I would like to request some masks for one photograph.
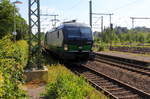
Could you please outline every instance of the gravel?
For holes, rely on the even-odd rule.
[[[92,68],[97,69],[97,71],[102,72],[102,73],[107,75],[113,78],[117,79],[121,81],[123,81],[123,82],[135,87],[144,91],[148,93],[150,93],[150,77],[147,77],[140,74],[134,73],[136,72],[131,72],[127,70],[116,67],[111,66],[107,64],[102,63],[94,61],[92,62],[90,61],[85,64],[89,66]]]

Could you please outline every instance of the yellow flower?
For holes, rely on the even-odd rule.
[[[0,72],[0,87],[1,87],[3,83],[3,78],[1,70]]]
[[[0,98],[3,94],[4,90],[2,88],[4,80],[2,74],[1,70],[0,72]]]

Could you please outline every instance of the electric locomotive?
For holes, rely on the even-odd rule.
[[[61,59],[68,60],[88,60],[92,55],[92,51],[93,39],[91,27],[88,26],[82,23],[79,23],[74,20],[73,21],[65,22],[61,25],[47,32],[45,36],[45,40],[44,43],[46,50],[48,50],[59,56]]]

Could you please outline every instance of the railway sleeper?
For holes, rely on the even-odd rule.
[[[120,95],[119,98],[120,99],[142,99],[136,94],[132,94],[134,95],[128,95],[124,96]]]
[[[93,76],[94,74],[88,71],[86,72],[84,72],[82,73],[88,75],[91,76],[89,75]]]
[[[101,81],[106,80],[106,79],[99,77],[95,75],[94,75],[97,80]]]
[[[95,77],[92,77],[84,76],[94,82],[96,82],[101,81],[99,79]],[[106,82],[106,81],[105,80],[105,82]]]
[[[91,79],[95,79],[96,77],[92,75],[90,75],[84,74],[84,76]]]
[[[98,80],[100,81],[96,81],[96,83],[103,84],[114,84],[110,82],[109,82],[106,80]]]
[[[92,77],[86,76],[88,78],[92,80],[92,81],[95,80],[97,81],[96,77]]]
[[[93,79],[98,78],[92,75],[85,75],[87,74],[83,75],[88,78]]]
[[[112,88],[113,89],[119,87],[116,85],[107,85],[105,86],[106,85],[102,86],[108,89]]]
[[[84,74],[84,76],[91,79],[92,80],[97,80],[101,81],[102,80],[106,80],[103,78],[98,77],[95,75],[90,75]]]
[[[110,88],[111,89],[108,88],[107,90],[112,93],[112,92],[116,91],[115,92],[125,91],[125,89],[123,88],[112,88],[114,89]]]
[[[99,81],[105,80],[106,79],[102,78],[98,77]]]
[[[129,91],[121,91],[113,94],[118,97],[125,96],[130,96],[137,95]]]
[[[117,92],[116,91],[111,93],[114,95],[123,94],[125,94],[132,93],[129,91],[123,90],[125,91],[121,91]]]
[[[104,79],[99,79],[101,78],[94,75],[92,76],[87,76],[88,78],[93,79],[93,78],[97,80],[106,80]]]
[[[140,71],[146,73],[150,75],[150,71],[142,70],[144,71]]]
[[[104,81],[96,81],[96,83],[101,84],[102,84],[111,83],[106,80],[102,80]]]
[[[114,86],[114,84],[110,82],[106,82],[108,83],[99,83],[100,85],[105,86]]]
[[[109,82],[107,80],[103,79],[102,79],[96,78],[98,79],[93,80],[95,79],[91,80],[97,83],[100,83],[103,82],[101,83],[105,82]]]

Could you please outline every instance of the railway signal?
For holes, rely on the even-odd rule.
[[[110,29],[113,30],[113,24],[110,24]]]

